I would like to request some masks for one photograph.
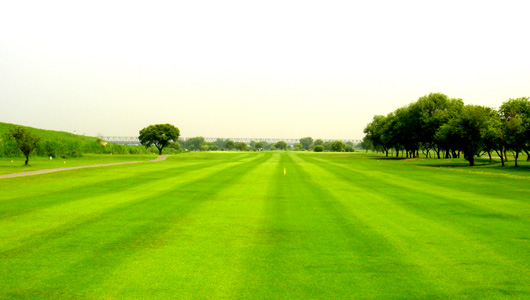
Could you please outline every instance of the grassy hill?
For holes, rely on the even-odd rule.
[[[39,136],[41,140],[35,154],[39,156],[68,157],[76,157],[80,156],[84,153],[92,153],[101,154],[105,153],[126,154],[131,154],[146,153],[145,148],[138,146],[133,146],[119,145],[105,142],[95,137],[83,136],[65,132],[41,129],[0,122],[0,157],[11,157],[20,156],[20,152],[6,141],[4,141],[3,135],[15,126],[22,127],[28,130],[33,134]]]

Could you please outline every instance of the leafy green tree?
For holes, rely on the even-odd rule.
[[[345,148],[346,148],[346,144],[343,142],[339,140],[335,141],[333,141],[331,145],[331,150],[335,152],[344,152]]]
[[[492,109],[490,117],[488,126],[484,136],[484,149],[488,154],[490,163],[492,163],[492,158],[491,154],[494,150],[500,158],[502,166],[504,166],[504,162],[503,153],[505,148],[502,130],[502,126],[500,116],[498,112]]]
[[[257,150],[263,149],[264,147],[264,143],[262,142],[257,142],[254,144],[254,148]]]
[[[198,137],[194,137],[186,139],[185,143],[187,149],[193,151],[197,151],[201,150],[200,147],[204,144],[206,144],[205,138],[200,136]]]
[[[325,151],[332,151],[332,143],[331,141],[327,141],[321,146],[323,146]]]
[[[140,134],[139,139],[141,144],[146,147],[153,145],[158,149],[160,156],[163,149],[168,143],[172,141],[176,141],[180,135],[180,132],[178,128],[170,124],[157,124],[155,125],[151,125],[140,130]]]
[[[321,139],[316,139],[315,141],[314,139],[313,145],[315,146],[319,145],[323,145],[324,143],[325,142]]]
[[[530,136],[530,103],[528,97],[521,97],[523,98],[510,99],[502,104],[500,110],[504,140],[508,149],[514,152],[515,167],[519,167],[517,161],[520,152],[524,151],[528,152]]]
[[[440,127],[439,132],[441,139],[450,139],[456,142],[460,149],[464,151],[464,157],[469,163],[471,167],[475,165],[474,157],[480,154],[485,147],[485,141],[486,135],[492,125],[494,125],[491,120],[492,112],[491,108],[475,105],[466,105],[458,116],[456,116]]]
[[[241,151],[243,151],[247,150],[248,147],[246,143],[242,142],[239,142],[235,144],[235,148]]]
[[[306,150],[309,150],[311,146],[313,143],[313,139],[310,137],[305,137],[300,139],[300,144],[302,145],[301,149],[302,148]],[[295,146],[296,148],[296,145]]]
[[[286,150],[287,148],[287,143],[284,141],[277,141],[279,142],[275,143],[275,147],[278,149],[282,150]]]
[[[212,143],[218,147],[218,149],[223,148],[225,148],[225,144],[227,140],[225,140],[221,138],[218,138]]]
[[[31,133],[30,131],[22,127],[18,127],[11,128],[8,133],[4,134],[5,139],[10,142],[13,142],[16,146],[24,155],[26,159],[25,161],[25,165],[28,165],[29,161],[29,157],[32,152],[36,149],[40,141],[40,137]]]
[[[225,145],[224,144],[225,148],[227,148],[229,150],[233,149],[235,146],[235,145],[234,141],[230,140],[226,140]]]
[[[298,143],[294,144],[294,150],[296,151],[307,150],[302,143]]]
[[[360,144],[360,147],[368,152],[368,150],[372,150],[374,146],[373,145],[371,141],[368,136],[365,136]]]
[[[314,152],[323,152],[324,150],[324,146],[322,145],[317,145],[315,146],[314,147]]]
[[[214,151],[220,150],[219,149],[219,148],[215,143],[214,145],[213,143],[209,145],[209,150]]]
[[[167,147],[172,148],[178,151],[179,152],[183,151],[182,150],[181,144],[177,142],[173,141],[174,142],[169,143]]]

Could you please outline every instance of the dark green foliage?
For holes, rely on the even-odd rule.
[[[234,141],[230,140],[226,140],[225,144],[224,146],[229,150],[233,149],[235,146],[235,145]]]
[[[492,126],[496,124],[491,121],[494,114],[493,110],[486,107],[474,105],[466,105],[458,116],[451,119],[445,124],[440,127],[438,131],[438,138],[443,141],[449,144],[454,143],[454,146],[464,151],[464,158],[469,161],[470,166],[474,166],[474,160],[475,156],[480,155],[481,151],[485,148],[485,138],[489,131],[493,130]]]
[[[432,93],[419,98],[416,102],[400,108],[386,116],[378,115],[374,116],[373,121],[366,126],[364,130],[366,135],[363,141],[363,147],[383,152],[388,156],[389,150],[395,149],[398,156],[400,151],[405,150],[406,157],[417,157],[421,152],[427,157],[431,157],[432,150],[438,158],[458,157],[462,151],[466,159],[473,165],[474,157],[483,153],[487,153],[492,163],[491,152],[498,153],[503,166],[508,151],[513,151],[516,168],[519,153],[526,152],[530,158],[530,103],[528,97],[510,99],[503,104],[498,112],[490,108],[465,106],[461,99],[451,99],[441,93]]]
[[[346,147],[346,144],[343,142],[339,140],[338,140],[331,143],[331,150],[334,152],[344,152]]]
[[[235,144],[235,148],[240,151],[243,151],[247,150],[248,147],[246,143],[243,142],[239,142]]]
[[[280,150],[286,150],[287,148],[287,143],[284,141],[277,141],[279,142],[275,143],[275,147]]]
[[[316,145],[314,148],[314,152],[323,152],[324,150],[324,146],[322,145]]]
[[[35,150],[41,138],[38,136],[33,134],[28,130],[24,128],[16,126],[18,127],[11,128],[9,132],[4,135],[6,142],[10,142],[14,144],[18,150],[22,152],[26,159],[25,161],[25,165],[28,165],[29,159],[30,154]]]
[[[263,149],[264,147],[264,142],[257,142],[254,144],[254,148],[257,150]]]
[[[186,139],[184,143],[187,150],[192,151],[199,151],[201,150],[201,146],[206,143],[205,138],[200,136],[198,137],[194,137]]]
[[[140,130],[139,140],[143,146],[148,147],[154,145],[158,150],[160,156],[162,153],[162,149],[172,141],[177,141],[178,137],[180,136],[180,132],[178,128],[170,124],[158,124],[154,125],[151,125]]]
[[[313,143],[313,139],[310,137],[305,137],[300,139],[300,144],[302,145],[301,149],[302,148],[306,150],[309,150],[311,146]]]
[[[530,102],[528,97],[521,97],[523,98],[511,99],[505,102],[504,102],[500,109],[500,114],[502,122],[502,134],[506,147],[514,152],[515,165],[517,168],[517,160],[520,152],[530,150]]]

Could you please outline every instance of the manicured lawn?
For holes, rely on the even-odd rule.
[[[374,155],[282,152],[230,153],[190,153],[171,156],[167,161],[76,170],[26,177],[0,179],[0,298],[17,299],[358,299],[530,299],[530,170],[484,166],[469,168],[462,160],[396,160]]]

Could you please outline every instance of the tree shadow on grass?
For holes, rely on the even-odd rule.
[[[388,156],[390,157],[382,156],[372,156],[374,157],[369,157],[369,159],[376,160],[405,160],[408,158],[400,157],[392,157]]]

